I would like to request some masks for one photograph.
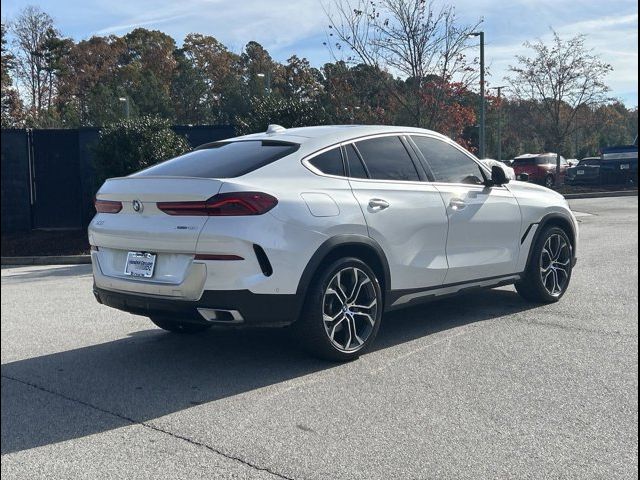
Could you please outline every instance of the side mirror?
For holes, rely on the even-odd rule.
[[[517,179],[524,182],[528,182],[529,180],[529,174],[525,173],[522,173],[517,176]]]
[[[491,181],[492,185],[501,186],[509,183],[509,178],[508,178],[504,169],[499,166],[494,165],[491,170]]]

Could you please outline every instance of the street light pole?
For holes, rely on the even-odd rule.
[[[264,80],[262,82],[263,90],[263,96],[266,95],[264,94],[269,95],[271,91],[271,75],[269,69],[266,74],[264,73],[259,73],[255,74],[260,78]],[[266,82],[265,84],[265,80],[266,78]]]
[[[480,112],[479,141],[479,156],[481,159],[485,157],[485,72],[484,49],[484,31],[473,32],[468,35],[475,37],[478,36],[480,40],[480,95],[481,99]]]
[[[497,139],[498,137],[497,146],[497,160],[502,162],[501,127],[501,90],[508,87],[505,86],[492,87],[497,90],[498,107],[497,130]]]
[[[129,98],[127,97],[120,97],[119,100],[120,102],[124,102],[125,104],[125,112],[126,118],[128,121],[130,117],[130,113]]]

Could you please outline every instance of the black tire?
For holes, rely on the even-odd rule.
[[[318,272],[309,287],[300,318],[293,326],[294,335],[310,353],[323,359],[344,362],[356,359],[370,348],[380,327],[383,309],[383,297],[379,281],[374,271],[358,258],[346,257],[335,261]],[[363,286],[355,293],[355,287],[344,303],[341,296],[327,293],[330,283],[334,286],[338,272],[355,280],[342,279],[345,292],[360,281]],[[325,322],[324,315],[327,310],[332,308],[337,313],[335,322]],[[353,330],[357,339],[362,340],[361,344],[354,340],[354,347],[340,348],[335,343],[350,344]],[[375,313],[373,308],[360,310],[356,303],[367,303],[372,304],[375,295]],[[373,325],[362,312],[366,312],[373,321]],[[334,335],[334,341],[330,337],[329,328]],[[369,278],[368,283],[363,275]],[[352,306],[346,306],[350,301]],[[341,311],[345,312],[339,317]]]
[[[569,238],[565,231],[558,227],[552,226],[546,228],[538,238],[532,248],[531,258],[526,270],[522,279],[515,284],[517,292],[526,300],[537,303],[554,303],[560,300],[566,292],[570,283],[573,263],[573,247]],[[568,252],[561,251],[561,264],[568,258],[566,269],[566,274],[558,271],[549,273],[553,276],[548,278],[549,270],[542,271],[544,267],[551,264],[550,258],[544,251],[548,241],[558,235],[567,245]],[[553,275],[556,275],[555,281],[561,287],[559,291],[552,294],[548,287],[554,285]],[[543,282],[546,271],[547,273],[547,283]]]
[[[548,188],[553,188],[551,187],[555,186],[555,178],[554,176],[549,174],[545,177],[544,186]]]
[[[157,317],[150,317],[150,320],[157,326],[162,329],[173,333],[186,334],[194,334],[209,329],[212,325],[199,323],[187,322]]]

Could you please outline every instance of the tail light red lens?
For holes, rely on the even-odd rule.
[[[95,208],[98,213],[110,213],[114,214],[120,212],[123,207],[122,203],[119,201],[97,200],[97,198],[94,203]]]
[[[278,202],[276,198],[265,193],[257,192],[235,192],[215,195],[206,201],[166,202],[158,202],[157,207],[162,211],[170,215],[189,216],[236,216],[259,215],[264,214],[276,206]]]

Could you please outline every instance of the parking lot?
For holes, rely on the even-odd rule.
[[[308,358],[283,331],[210,331],[197,336],[174,336],[159,330],[146,319],[98,305],[92,296],[90,266],[2,268],[2,478],[289,478],[293,479],[482,478],[632,478],[638,475],[638,197],[572,200],[581,222],[581,247],[571,289],[560,303],[543,307],[526,304],[511,286],[441,301],[386,316],[374,351],[349,364],[334,364]]]

